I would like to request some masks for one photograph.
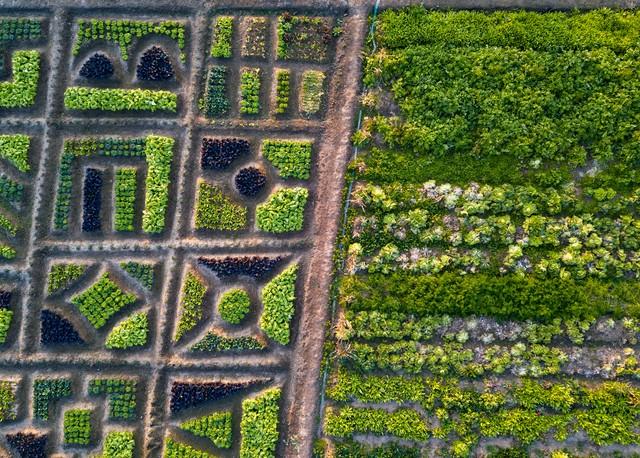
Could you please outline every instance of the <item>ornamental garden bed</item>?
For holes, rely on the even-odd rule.
[[[277,24],[282,15],[315,18],[331,26],[348,10],[336,8],[288,12],[274,2],[265,8],[204,9],[196,2],[168,7],[150,2],[121,4],[106,9],[90,4],[74,5],[66,1],[20,10],[0,1],[0,292],[0,343],[4,357],[0,375],[0,456],[21,458],[70,457],[118,458],[275,457],[287,453],[288,410],[293,403],[291,368],[304,336],[301,329],[315,228],[318,188],[328,185],[338,189],[339,181],[320,175],[320,149],[327,131],[323,121],[330,113],[329,89],[344,86],[333,74],[342,37],[336,33],[316,47],[317,58],[279,58]],[[307,43],[320,43],[313,33]]]

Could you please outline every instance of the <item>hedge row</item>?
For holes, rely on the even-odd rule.
[[[487,315],[501,319],[528,320],[548,322],[556,318],[586,319],[610,314],[614,316],[640,316],[639,297],[632,283],[621,281],[605,281],[591,278],[581,282],[553,278],[543,279],[513,275],[495,276],[487,274],[476,274],[468,276],[447,273],[437,276],[427,276],[395,272],[389,275],[375,274],[364,276],[348,276],[343,279],[341,289],[341,302],[346,308],[354,311],[369,310],[410,313],[420,316],[444,314],[454,316]]]
[[[29,40],[37,40],[43,37],[41,20],[37,19],[21,18],[4,18],[0,20],[0,42],[7,42]]]
[[[260,320],[260,328],[272,339],[283,345],[289,344],[290,340],[290,324],[295,311],[296,289],[295,287],[297,278],[298,265],[294,264],[286,269],[272,280],[262,289],[261,296],[263,304],[263,311]]]
[[[228,337],[212,332],[208,332],[202,339],[191,347],[189,351],[196,352],[220,352],[242,350],[262,350],[266,348],[265,343],[253,337],[246,336],[236,337]]]
[[[6,343],[6,341],[13,317],[13,311],[9,309],[5,308],[0,308],[0,344]]]
[[[35,101],[40,73],[40,55],[38,51],[34,50],[21,50],[13,52],[12,61],[12,81],[4,81],[0,82],[0,108],[24,108],[32,106]]]
[[[138,89],[104,88],[70,87],[65,90],[64,97],[64,104],[67,109],[76,110],[126,111],[162,111],[177,112],[177,94],[168,91],[160,90]]]

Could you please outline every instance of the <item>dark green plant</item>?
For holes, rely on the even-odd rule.
[[[226,92],[227,82],[226,84],[227,72],[226,67],[220,66],[212,66],[208,73],[204,97],[200,101],[200,108],[204,113],[206,117],[211,118],[219,117],[228,114],[230,107],[230,103]]]
[[[72,388],[70,379],[36,379],[33,383],[33,414],[36,419],[45,421],[49,419],[49,407],[51,403],[60,399],[72,396]]]
[[[48,293],[51,294],[65,288],[85,273],[87,266],[85,265],[70,263],[59,263],[51,265],[48,280]]]
[[[256,338],[247,336],[235,337],[226,337],[213,332],[208,332],[202,339],[191,347],[189,351],[196,352],[222,352],[229,351],[252,350],[262,350],[266,347],[264,343]]]
[[[124,271],[140,282],[146,289],[150,290],[153,288],[155,275],[155,268],[153,264],[143,263],[130,261],[121,263],[120,266]]]

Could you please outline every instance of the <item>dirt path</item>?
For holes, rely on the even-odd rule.
[[[354,116],[357,108],[361,67],[361,47],[366,33],[368,8],[364,5],[351,9],[349,18],[344,25],[345,35],[340,42],[335,69],[338,84],[334,85],[330,98],[334,103],[329,108],[326,124],[326,132],[319,151],[319,180],[317,192],[318,197],[313,220],[313,246],[304,286],[304,299],[298,332],[298,339],[290,373],[289,394],[285,408],[285,445],[284,456],[302,458],[311,456],[320,392],[320,369],[325,330],[329,317],[328,303],[333,271],[332,254],[340,220],[345,168],[351,153],[350,137],[352,132]]]

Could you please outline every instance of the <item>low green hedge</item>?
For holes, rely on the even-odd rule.
[[[264,308],[260,321],[260,328],[272,339],[283,345],[287,345],[290,341],[290,323],[295,311],[295,302],[296,296],[295,286],[297,277],[298,265],[294,264],[286,269],[267,284],[262,291],[262,299]]]
[[[245,399],[242,404],[240,458],[275,458],[275,452],[279,437],[278,425],[279,409],[279,404],[281,393],[280,388],[271,388],[259,394],[256,398],[250,399]]]
[[[78,87],[70,87],[65,90],[64,97],[64,104],[67,109],[78,110],[126,111],[162,111],[177,112],[177,95],[169,91],[140,89],[100,88]]]
[[[32,106],[35,101],[40,73],[40,55],[38,51],[34,50],[21,50],[13,52],[12,61],[12,81],[6,81],[0,82],[0,108],[23,108]]]
[[[29,152],[30,140],[29,136],[21,134],[11,134],[9,135],[0,135],[0,157],[7,160],[15,166],[20,172],[27,172],[30,170],[29,161]]]
[[[48,421],[49,417],[49,408],[51,403],[60,399],[72,396],[72,385],[70,379],[62,378],[56,379],[36,379],[33,383],[33,417],[38,420]]]
[[[266,232],[281,233],[298,231],[302,230],[304,219],[304,211],[308,197],[308,190],[304,188],[283,188],[270,195],[266,202],[259,204],[256,209],[256,213],[257,227],[261,230]]]

